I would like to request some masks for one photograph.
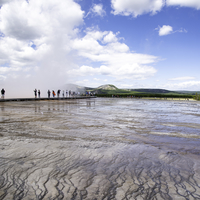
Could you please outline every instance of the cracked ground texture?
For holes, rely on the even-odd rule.
[[[59,101],[13,102],[0,102],[0,199],[22,199],[26,200],[35,199],[68,199],[107,200],[111,199],[124,200],[128,199],[147,200],[169,200],[173,199],[180,200],[187,200],[200,199],[200,103],[196,102],[132,99],[109,99],[100,98],[94,99]]]

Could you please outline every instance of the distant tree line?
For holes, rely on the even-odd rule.
[[[154,97],[159,98],[194,98],[194,95],[184,94],[150,94],[152,93],[146,94],[134,94],[126,93],[128,94],[123,94],[119,93],[121,94],[98,94],[95,96],[100,97],[124,97],[122,98],[129,97],[138,97],[140,98],[145,97],[156,98]],[[200,100],[200,95],[198,97]]]
[[[197,100],[200,100],[200,94],[198,94],[196,93],[194,97],[196,101]]]

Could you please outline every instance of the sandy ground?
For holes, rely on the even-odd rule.
[[[103,99],[102,98],[87,100],[56,101],[26,102],[0,102],[0,199],[85,199],[89,200],[100,199],[143,199],[147,200],[154,199],[192,199],[200,199],[200,119],[200,104],[196,102],[177,102],[125,99]]]

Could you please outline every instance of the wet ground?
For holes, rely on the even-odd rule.
[[[0,102],[0,199],[85,199],[89,200],[102,199],[136,199],[140,200],[169,199],[187,200],[200,199],[200,102],[129,99],[116,99],[99,98],[93,99],[61,101],[13,102]]]

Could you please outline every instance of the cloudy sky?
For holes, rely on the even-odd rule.
[[[47,89],[64,89],[65,83],[72,83],[84,86],[95,87],[106,84],[113,84],[120,88],[160,88],[172,90],[200,90],[200,0],[86,0],[0,0],[0,87],[5,88],[7,97],[32,96],[35,88],[40,89],[43,97],[47,95]]]

